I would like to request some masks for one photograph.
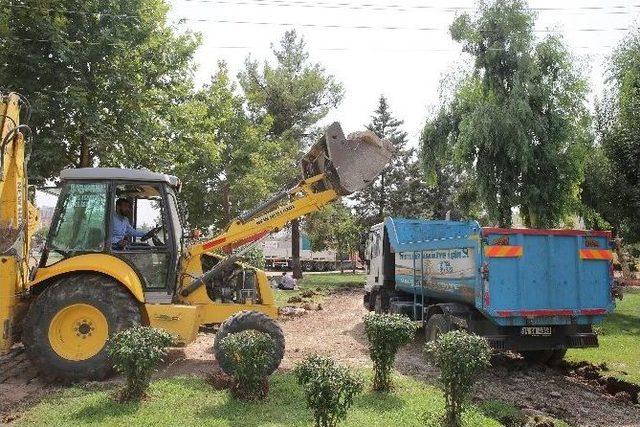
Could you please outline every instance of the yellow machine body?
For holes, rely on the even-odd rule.
[[[38,212],[28,200],[28,183],[26,173],[25,158],[26,140],[20,128],[20,97],[12,93],[3,96],[0,105],[0,232],[0,355],[5,354],[9,351],[18,333],[20,315],[26,308],[26,302],[22,297],[28,288],[30,239],[38,224],[39,218]]]
[[[77,369],[94,369],[81,364],[103,356],[108,337],[113,333],[109,325],[122,325],[123,320],[110,312],[110,305],[126,305],[141,323],[171,332],[176,344],[186,344],[194,340],[201,326],[217,324],[242,311],[259,312],[275,319],[278,313],[272,290],[265,272],[243,264],[238,259],[222,255],[258,240],[269,233],[282,229],[287,223],[317,210],[340,197],[364,186],[388,163],[392,153],[388,142],[379,140],[371,133],[360,133],[347,140],[336,122],[302,160],[302,180],[291,188],[278,194],[252,211],[232,221],[226,229],[212,239],[182,247],[181,225],[174,222],[179,215],[160,216],[172,237],[162,243],[173,264],[168,270],[164,301],[151,300],[149,294],[162,294],[155,288],[149,287],[139,265],[127,258],[127,253],[114,251],[109,239],[109,225],[115,208],[112,202],[116,194],[116,185],[124,183],[139,190],[141,184],[157,187],[164,204],[170,205],[180,187],[177,178],[145,171],[118,169],[77,169],[61,173],[63,187],[51,230],[38,267],[29,272],[30,239],[38,224],[38,212],[28,200],[28,186],[26,173],[24,129],[19,125],[20,97],[12,94],[4,97],[0,109],[2,128],[2,166],[0,180],[0,345],[0,355],[7,353],[18,338],[16,324],[32,325],[23,335],[27,347],[47,341],[46,349],[59,359],[58,370],[69,378],[74,378],[73,371]],[[100,227],[89,224],[87,211],[93,206],[84,193],[69,193],[74,185],[104,187]],[[63,226],[76,242],[78,232],[74,221],[87,222],[85,242],[97,238],[93,247],[54,247],[51,242]],[[227,299],[215,297],[213,279],[230,281],[242,278],[240,288],[228,288],[238,292],[249,291],[249,297]],[[78,297],[82,292],[95,290],[95,286],[111,290],[115,298],[112,303],[108,294],[95,299]],[[61,225],[67,197],[76,197],[65,226]],[[50,249],[64,254],[60,259],[48,258]],[[48,304],[57,305],[53,314],[46,314]],[[75,287],[74,293],[64,294],[70,285]],[[50,315],[44,328],[41,316]],[[229,276],[213,276],[220,270]],[[155,252],[147,252],[151,260]]]

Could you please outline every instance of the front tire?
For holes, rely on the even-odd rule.
[[[140,310],[136,302],[120,283],[110,278],[93,274],[78,274],[64,278],[41,293],[31,305],[24,322],[22,339],[28,355],[46,381],[73,382],[81,380],[101,380],[112,374],[112,364],[107,353],[107,342],[112,335],[141,322]]]
[[[228,374],[233,374],[233,365],[221,348],[221,340],[230,334],[241,332],[247,330],[254,330],[268,334],[274,340],[275,346],[274,356],[267,370],[267,375],[272,374],[279,366],[284,355],[285,347],[285,337],[279,325],[271,318],[265,314],[253,311],[242,311],[232,316],[223,322],[215,337],[214,346],[214,354],[222,370]]]

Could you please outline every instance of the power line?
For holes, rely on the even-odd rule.
[[[380,47],[366,48],[334,47],[313,47],[311,51],[325,51],[348,52],[368,51],[377,52],[431,52],[454,53],[462,53],[461,49],[455,48],[378,48]],[[207,48],[229,50],[255,50],[267,47],[264,46],[235,45],[219,45],[215,46],[207,46]],[[17,41],[36,42],[47,43],[52,41],[48,39],[20,38],[13,37],[9,38],[5,37],[0,37],[0,42],[5,41]],[[73,41],[65,41],[68,43],[79,44],[118,46],[123,46],[123,44],[80,41],[77,40]],[[587,49],[593,51],[595,46],[575,46],[570,49]],[[596,46],[600,49],[612,49],[616,46]],[[42,56],[25,54],[20,56],[39,58]],[[488,48],[489,51],[504,51],[504,49],[498,48]],[[602,51],[594,53],[606,53]]]
[[[236,20],[200,18],[180,18],[179,21],[185,21],[201,23],[235,24],[244,25],[277,26],[298,27],[314,28],[337,29],[374,30],[407,31],[449,31],[449,27],[413,27],[389,25],[372,25],[358,24],[354,25],[336,24],[297,23],[287,22],[256,21]],[[614,27],[612,28],[580,28],[565,30],[569,32],[597,32],[620,31],[626,31],[638,28],[628,27]],[[534,29],[533,32],[544,33],[552,33],[557,31],[546,29]]]
[[[298,0],[258,0],[254,1],[242,0],[182,0],[189,3],[200,3],[224,5],[274,6],[279,7],[303,7],[337,9],[353,9],[360,10],[365,9],[386,11],[391,10],[407,11],[412,10],[437,10],[450,12],[475,10],[474,8],[457,6],[409,5],[392,4],[384,5],[369,3],[358,4],[348,3],[333,3],[320,1],[312,3]],[[109,11],[87,11],[72,9],[49,8],[40,6],[0,2],[4,7],[55,12],[84,15],[104,16],[139,20],[140,16]],[[585,6],[572,8],[562,7],[548,7],[530,8],[536,11],[565,11],[569,12],[584,11],[602,11],[606,14],[612,13],[622,15],[630,14],[629,8],[640,8],[640,3],[627,6],[616,5],[607,7],[597,6]],[[196,18],[182,17],[181,20],[198,21],[205,19],[209,22],[218,22],[209,18]]]
[[[190,3],[216,4],[225,5],[237,5],[289,7],[327,8],[332,9],[354,9],[361,10],[365,9],[376,10],[435,10],[451,12],[462,11],[471,11],[476,9],[472,7],[460,6],[409,5],[399,4],[363,3],[343,2],[332,2],[318,1],[312,2],[297,0],[256,0],[252,1],[244,0],[181,0]],[[537,11],[564,11],[575,12],[606,11],[603,13],[626,14],[630,7],[639,8],[640,4],[634,4],[631,5],[589,6],[567,7],[561,7],[557,6],[549,7],[531,7],[530,10]]]
[[[115,13],[110,11],[86,11],[66,9],[62,9],[50,8],[38,6],[33,6],[18,4],[8,4],[0,1],[0,5],[7,6],[11,8],[17,8],[31,10],[39,10],[45,12],[58,12],[63,13],[83,15],[87,16],[91,15],[100,17],[101,16],[106,16],[110,17],[121,18],[134,19],[139,20],[139,16],[135,15]]]

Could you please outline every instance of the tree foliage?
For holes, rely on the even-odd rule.
[[[640,241],[640,220],[638,214],[640,209],[640,34],[636,29],[615,50],[608,70],[609,80],[604,97],[596,111],[597,134],[600,145],[596,153],[590,155],[583,193],[583,200],[586,206],[611,225],[619,235],[623,237],[630,243]]]
[[[288,166],[289,159],[296,155],[281,140],[269,135],[270,117],[266,115],[259,123],[251,119],[245,109],[246,101],[231,81],[225,63],[219,63],[219,69],[208,84],[195,93],[179,114],[174,117],[176,129],[184,147],[176,155],[176,167],[172,171],[184,181],[182,197],[189,201],[189,221],[192,226],[221,228],[240,213],[253,207],[279,188],[281,171]]]
[[[328,249],[332,249],[336,250],[340,256],[348,256],[358,249],[360,241],[360,227],[356,217],[347,206],[340,202],[336,202],[325,206],[318,211],[312,214],[306,219],[304,228],[311,242],[311,250],[318,251]]]
[[[553,227],[579,208],[579,186],[583,178],[583,162],[591,143],[590,120],[585,104],[587,85],[559,35],[553,34],[536,43],[534,35],[535,14],[522,0],[496,0],[491,2],[481,1],[474,15],[466,13],[456,18],[450,28],[452,38],[462,44],[463,51],[474,58],[474,70],[456,86],[450,106],[445,106],[445,111],[454,113],[437,126],[437,130],[423,149],[449,145],[456,161],[472,172],[491,222],[504,226],[511,226],[512,208],[518,207],[527,225],[534,227]],[[435,161],[427,157],[426,162],[432,177]],[[447,153],[447,148],[441,148],[435,153]]]
[[[332,75],[328,74],[320,63],[314,63],[310,59],[304,39],[297,34],[295,30],[286,31],[278,46],[272,46],[272,52],[276,60],[274,66],[267,61],[261,65],[249,57],[245,63],[245,70],[239,74],[238,78],[248,100],[248,105],[254,119],[259,122],[268,116],[272,119],[270,129],[271,135],[286,141],[293,150],[302,151],[315,133],[314,125],[342,100],[343,88]],[[295,220],[291,222],[292,234],[292,252],[293,274],[296,278],[302,277],[299,258],[300,248],[299,220]],[[290,165],[279,172],[283,185],[298,177],[298,169],[292,156]]]
[[[0,47],[0,55],[3,59],[0,69],[0,79],[7,88],[21,93],[29,99],[33,108],[31,125],[37,137],[33,150],[30,167],[32,175],[52,179],[65,167],[88,166],[129,166],[154,165],[157,158],[162,156],[169,136],[165,120],[173,108],[189,91],[191,76],[191,60],[199,39],[188,32],[178,36],[167,23],[168,6],[164,0],[109,0],[105,1],[49,0],[45,2],[12,1],[0,11],[0,37],[7,40]]]
[[[422,168],[417,158],[415,149],[407,146],[407,133],[401,129],[403,122],[393,116],[385,96],[381,96],[377,107],[368,126],[379,138],[389,140],[395,149],[395,153],[390,163],[372,183],[352,196],[355,203],[355,209],[361,218],[361,223],[366,227],[383,221],[385,216],[415,217],[430,217],[432,212],[431,198],[423,178]]]

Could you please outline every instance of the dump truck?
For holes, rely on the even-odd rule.
[[[351,268],[356,260],[348,258],[342,260],[336,250],[328,249],[317,251],[311,250],[311,243],[308,237],[303,234],[300,238],[300,266],[303,271],[329,271],[338,270],[342,268]],[[265,262],[265,268],[269,270],[288,270],[292,269],[291,243],[291,236],[289,230],[285,230],[263,242],[262,246]]]
[[[290,221],[315,211],[323,206],[368,184],[387,164],[392,154],[391,144],[368,131],[345,136],[339,124],[332,124],[301,160],[300,180],[252,210],[239,216],[214,238],[185,245],[185,221],[181,214],[178,201],[181,184],[177,177],[144,169],[86,168],[62,170],[60,194],[43,251],[37,267],[29,269],[30,241],[38,221],[38,211],[30,201],[26,157],[31,139],[28,125],[19,120],[28,116],[28,103],[18,93],[1,94],[0,118],[0,356],[8,353],[16,342],[22,340],[28,355],[45,379],[62,381],[97,380],[105,378],[113,371],[106,347],[110,336],[133,325],[141,324],[163,329],[171,334],[176,345],[184,345],[194,340],[200,327],[220,325],[212,346],[222,369],[228,372],[232,369],[218,344],[228,334],[252,328],[270,334],[276,342],[276,356],[270,366],[271,372],[277,368],[284,353],[284,337],[276,321],[277,309],[265,272],[240,262],[242,254],[266,235],[282,228]],[[121,241],[114,239],[116,228],[123,224],[143,230],[141,218],[148,209],[155,209],[155,222],[141,236],[129,235]],[[127,213],[117,208],[123,199],[130,208]]]
[[[481,227],[476,221],[436,221],[394,218],[386,218],[384,222],[371,227],[366,241],[365,258],[367,269],[364,304],[368,311],[402,313],[423,325],[427,340],[432,340],[453,329],[462,329],[485,337],[494,349],[518,351],[528,360],[553,364],[561,360],[569,348],[598,347],[598,338],[592,327],[614,309],[614,288],[610,231],[523,229]]]

